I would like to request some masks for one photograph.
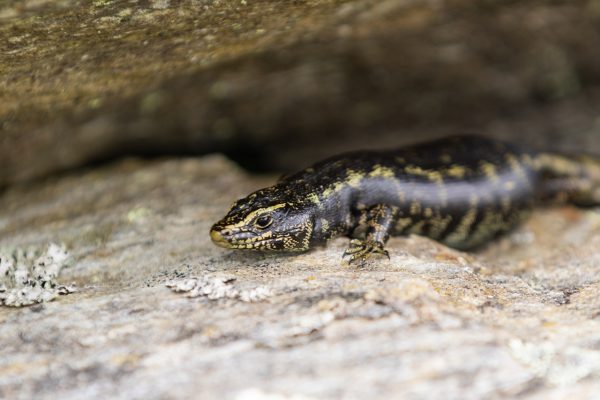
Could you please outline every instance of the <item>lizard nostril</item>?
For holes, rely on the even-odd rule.
[[[226,236],[230,236],[231,234],[231,230],[228,229],[224,229],[220,231],[221,235]]]

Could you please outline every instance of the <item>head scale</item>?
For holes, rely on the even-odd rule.
[[[234,249],[249,249],[269,251],[308,251],[313,227],[312,215],[289,198],[284,199],[277,187],[270,187],[255,192],[246,197],[235,202],[225,217],[211,227],[210,236],[214,243],[222,247]]]

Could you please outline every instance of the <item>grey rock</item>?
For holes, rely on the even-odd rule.
[[[227,251],[210,244],[208,227],[225,212],[231,201],[276,179],[248,175],[221,156],[197,159],[144,161],[130,160],[7,190],[0,199],[0,248],[44,247],[49,242],[65,243],[74,261],[62,270],[57,282],[75,282],[80,291],[31,307],[16,308],[0,307],[0,397],[17,399],[91,398],[138,399],[191,398],[256,399],[387,399],[391,398],[464,399],[519,397],[528,399],[593,398],[600,389],[600,252],[600,215],[598,211],[567,208],[538,210],[524,227],[478,253],[459,253],[422,237],[393,238],[389,244],[391,259],[377,259],[361,268],[342,265],[341,255],[348,240],[336,238],[328,247],[292,257]],[[260,288],[268,290],[269,296],[244,299],[240,293]],[[182,292],[171,291],[166,284],[178,286]]]

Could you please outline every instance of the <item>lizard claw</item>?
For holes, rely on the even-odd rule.
[[[360,265],[364,265],[367,259],[373,255],[382,255],[390,259],[389,251],[385,250],[383,244],[371,241],[362,241],[358,239],[352,239],[348,248],[343,254],[342,258],[347,260],[349,264],[356,263]]]

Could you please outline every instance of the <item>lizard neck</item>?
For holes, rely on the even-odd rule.
[[[310,213],[313,224],[313,228],[311,236],[311,247],[314,246],[324,245],[328,240],[340,236],[347,235],[352,231],[355,221],[355,217],[352,212],[352,198],[355,197],[353,188],[348,187],[343,190],[333,190],[329,187],[324,188],[317,186],[318,190],[314,188],[304,196],[302,203],[305,208],[307,213]]]

